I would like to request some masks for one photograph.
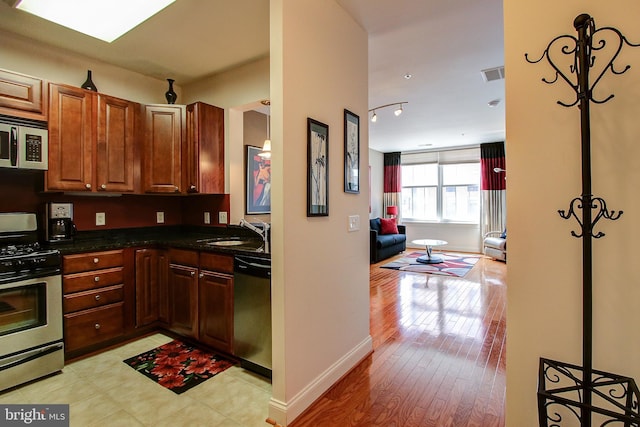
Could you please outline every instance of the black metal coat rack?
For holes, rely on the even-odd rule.
[[[582,194],[571,201],[568,211],[558,210],[559,215],[565,219],[574,218],[580,226],[579,232],[571,231],[572,236],[583,239],[583,366],[541,358],[538,377],[538,403],[539,423],[541,427],[559,427],[565,424],[574,426],[577,420],[582,427],[601,426],[640,427],[640,394],[633,378],[592,369],[592,305],[593,301],[592,258],[592,240],[604,237],[604,232],[594,232],[594,227],[600,219],[617,220],[623,212],[609,210],[604,199],[591,195],[591,166],[590,103],[601,104],[613,99],[613,93],[602,99],[593,98],[593,90],[607,72],[620,75],[630,69],[629,65],[618,71],[614,63],[624,45],[636,47],[640,44],[632,44],[615,28],[606,26],[596,30],[594,19],[586,13],[575,17],[574,25],[579,36],[563,35],[553,38],[539,59],[533,61],[525,54],[526,61],[536,64],[546,58],[556,74],[553,79],[542,78],[543,82],[550,84],[563,80],[570,85],[577,95],[572,103],[557,102],[564,107],[579,106],[581,121]],[[568,57],[572,62],[568,67],[561,68],[558,60]],[[589,71],[596,71],[595,79],[590,84]],[[598,53],[610,59],[597,61]]]

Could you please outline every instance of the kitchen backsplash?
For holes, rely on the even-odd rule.
[[[218,212],[226,212],[229,216],[230,196],[225,194],[215,195],[166,196],[152,195],[125,195],[113,197],[95,196],[80,196],[57,193],[43,193],[35,190],[42,187],[43,171],[7,170],[0,169],[0,212],[40,212],[46,202],[72,202],[74,206],[74,218],[78,231],[83,231],[137,227],[146,227],[162,225],[205,225],[204,220],[205,212],[210,212],[210,226],[218,226]],[[105,226],[96,226],[96,213],[105,213]],[[157,224],[157,212],[162,212],[165,221],[161,224]]]

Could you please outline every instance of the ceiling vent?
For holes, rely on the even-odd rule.
[[[500,66],[500,67],[491,68],[480,71],[485,82],[489,82],[497,80],[504,79],[505,77],[505,71],[504,66]]]

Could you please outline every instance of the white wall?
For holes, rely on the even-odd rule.
[[[271,81],[272,181],[273,311],[274,360],[273,396],[269,415],[281,424],[289,423],[373,348],[369,332],[368,213],[368,193],[364,191],[357,195],[344,193],[343,112],[345,108],[360,116],[361,153],[360,166],[365,169],[368,164],[368,130],[366,124],[368,96],[367,34],[333,1],[297,0],[271,0]],[[308,116],[329,125],[329,217],[306,217],[307,129]],[[361,230],[347,233],[348,215],[360,215]]]
[[[548,85],[541,82],[541,77],[554,78],[548,63],[530,64],[523,59],[526,52],[536,59],[554,37],[564,34],[576,36],[572,20],[584,11],[594,16],[596,27],[612,26],[617,28],[633,42],[640,43],[640,29],[637,24],[640,6],[636,0],[605,2],[597,0],[580,0],[524,2],[517,0],[506,0],[504,5],[507,139],[509,172],[507,198],[509,235],[507,353],[507,425],[514,427],[537,426],[536,390],[539,358],[544,357],[581,365],[582,336],[581,331],[582,241],[570,236],[571,229],[579,231],[576,221],[560,219],[557,209],[568,209],[570,201],[581,194],[580,145],[580,114],[577,107],[563,108],[556,101],[572,102],[576,95],[564,82]],[[640,379],[640,366],[637,362],[640,351],[637,326],[640,322],[640,272],[635,264],[640,238],[640,199],[637,195],[640,171],[637,165],[640,149],[637,139],[640,134],[640,49],[625,46],[617,62],[618,71],[628,64],[632,68],[619,77],[608,72],[596,88],[595,97],[602,99],[613,93],[616,97],[604,105],[591,105],[593,193],[605,199],[610,209],[624,210],[623,218],[614,222],[603,219],[595,227],[607,235],[593,242],[594,326],[593,346],[594,368]]]
[[[92,69],[92,78],[99,92],[129,100],[142,103],[167,103],[164,94],[169,87],[166,81],[144,76],[94,59],[70,53],[64,50],[33,42],[21,37],[0,31],[0,68],[46,79],[51,82],[65,84],[80,87],[86,79],[88,69]],[[174,89],[178,95],[178,101],[183,97],[180,85],[175,85]]]
[[[369,164],[371,168],[371,187],[370,191],[371,211],[368,217],[372,218],[383,217],[383,203],[384,181],[384,154],[375,150],[369,149]],[[369,122],[368,120],[362,121],[368,126]]]

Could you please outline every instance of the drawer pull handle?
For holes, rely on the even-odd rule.
[[[99,257],[98,259],[97,257],[93,259],[93,263],[96,264],[99,262]]]
[[[101,187],[102,190],[106,190],[106,184],[102,184]]]
[[[86,189],[89,190],[91,189],[91,184],[87,183],[85,186]]]
[[[100,277],[99,276],[95,276],[97,277],[94,277],[94,282],[98,282],[100,281]]]
[[[100,296],[99,294],[95,296],[95,300],[98,301],[99,301],[101,297]]]
[[[200,273],[198,277],[201,278],[205,277],[204,276],[204,273]]]
[[[195,271],[191,271],[190,274],[193,278],[195,275]]]
[[[99,330],[101,327],[102,326],[98,323],[97,322],[94,326],[96,330]]]

